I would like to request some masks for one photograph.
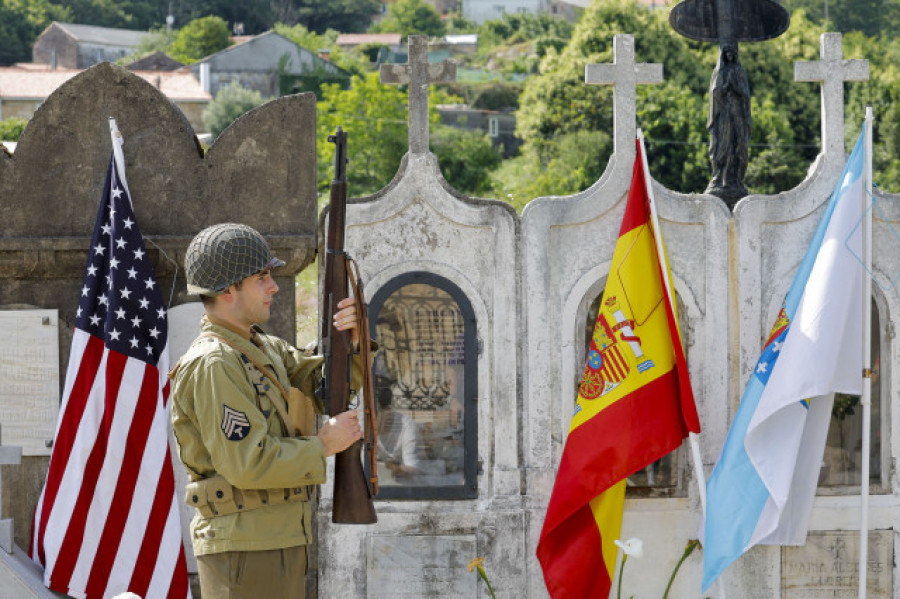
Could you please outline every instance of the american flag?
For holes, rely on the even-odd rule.
[[[35,511],[30,550],[31,558],[44,568],[44,585],[77,598],[103,598],[129,591],[147,599],[190,596],[167,432],[168,372],[167,314],[135,217],[125,179],[121,137],[112,119],[113,149],[82,285],[59,419],[46,482]]]

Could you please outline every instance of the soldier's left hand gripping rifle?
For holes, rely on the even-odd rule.
[[[368,318],[358,266],[344,251],[344,237],[346,210],[347,133],[338,127],[336,133],[328,137],[328,141],[335,144],[334,178],[331,184],[325,259],[325,275],[323,289],[322,352],[325,358],[325,374],[319,391],[330,415],[334,416],[350,408],[350,393],[351,361],[354,351],[349,333],[332,329],[332,321],[338,303],[349,295],[348,286],[352,288],[356,302],[359,349],[363,369],[364,437],[335,456],[335,468],[332,521],[336,523],[369,524],[378,521],[371,497],[378,494],[377,461],[377,435]],[[366,444],[370,477],[368,482],[361,462],[362,442]]]

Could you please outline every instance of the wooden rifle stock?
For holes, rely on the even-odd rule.
[[[348,296],[348,262],[344,249],[344,236],[346,209],[346,192],[347,134],[339,126],[335,134],[328,137],[328,142],[335,143],[334,178],[331,184],[325,259],[325,273],[323,293],[324,306],[321,330],[322,349],[325,360],[325,373],[322,383],[322,398],[331,417],[349,409],[352,357],[354,352],[350,332],[333,329],[333,318],[339,302]],[[372,496],[361,461],[362,439],[335,456],[332,522],[346,524],[371,524],[377,521]],[[367,405],[366,426],[367,432],[374,423],[374,404],[370,415]],[[360,344],[368,343],[368,331],[359,330]],[[364,306],[357,305],[358,311],[364,310]],[[362,356],[368,358],[368,350]],[[376,451],[373,445],[369,453]]]

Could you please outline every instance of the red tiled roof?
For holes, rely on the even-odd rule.
[[[386,33],[382,34],[339,34],[335,42],[339,46],[355,46],[368,43],[384,44],[390,46],[400,46],[402,43],[402,35],[398,33]]]
[[[44,99],[64,83],[83,71],[75,69],[37,70],[29,68],[9,67],[0,67],[0,98],[9,99]],[[211,101],[211,95],[204,90],[196,79],[189,71],[134,71],[134,73],[160,89],[172,101]]]

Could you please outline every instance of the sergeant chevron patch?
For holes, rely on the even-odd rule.
[[[243,439],[250,430],[250,423],[245,413],[233,409],[228,406],[223,404],[223,416],[221,428],[227,439],[231,441],[238,441]]]

